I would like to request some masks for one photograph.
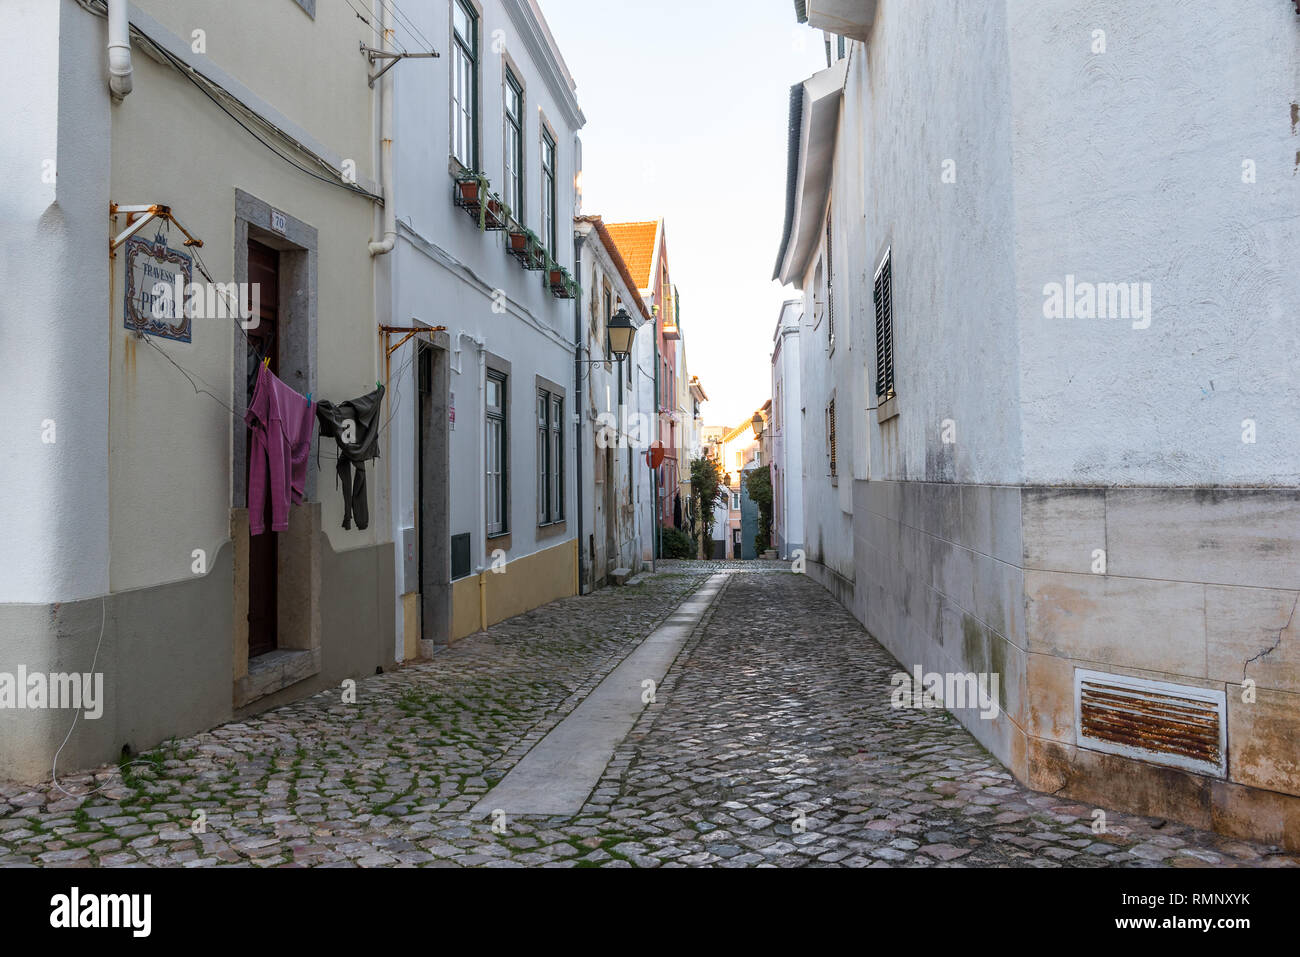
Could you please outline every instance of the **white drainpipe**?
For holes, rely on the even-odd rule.
[[[393,105],[392,72],[388,71],[380,80],[381,96],[381,187],[384,199],[384,233],[382,242],[369,242],[368,247],[371,256],[387,254],[394,248],[396,237],[396,210],[394,198],[393,151]],[[389,5],[385,2],[381,6],[381,22],[383,30],[383,49],[391,52],[393,32],[389,20]]]
[[[476,410],[479,457],[478,479],[477,484],[480,539],[481,543],[478,571],[481,575],[489,567],[486,535],[487,516],[486,465],[487,458],[486,437],[487,433],[486,408],[486,357],[485,340],[476,337],[477,361],[478,401]]]
[[[128,0],[107,0],[109,83],[110,90],[114,99],[119,101],[131,92],[133,88],[131,53],[128,12]]]

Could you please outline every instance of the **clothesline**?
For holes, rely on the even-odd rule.
[[[230,413],[240,424],[244,424],[244,413],[237,411],[209,389],[201,388],[197,383],[212,385],[199,375],[188,370],[180,364],[147,335],[142,335],[143,340],[186,378],[197,395],[205,393]],[[377,438],[382,438],[389,427],[400,403],[402,375],[411,364],[414,358],[414,349],[399,367],[396,374],[399,384],[396,390],[387,397],[389,405],[389,414],[380,427]],[[337,454],[324,451],[323,456],[328,461],[337,461]],[[318,448],[318,458],[322,454]]]
[[[196,264],[201,274],[223,299],[227,306],[227,313],[234,321],[234,326],[244,338],[245,342],[251,346],[251,340],[239,320],[240,313],[229,295],[213,278],[197,247],[191,250]],[[245,415],[237,411],[223,401],[209,389],[200,389],[194,380],[212,386],[200,376],[185,369],[163,350],[148,335],[143,335],[144,340],[186,377],[196,394],[207,394],[230,412],[233,417],[242,423]],[[387,396],[389,414],[379,429],[377,438],[382,438],[391,423],[399,403],[394,400],[401,395],[400,386],[401,376],[414,359],[415,353],[413,349],[398,369],[399,386],[395,394]],[[326,453],[325,459],[337,460],[338,456]],[[392,377],[390,372],[389,381],[383,383],[387,391]]]

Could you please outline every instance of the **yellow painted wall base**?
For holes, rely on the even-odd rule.
[[[452,583],[452,595],[453,617],[450,640],[454,641],[480,630],[480,619],[479,596],[480,587],[479,576],[471,576]]]
[[[453,641],[557,599],[576,595],[577,569],[576,542],[572,540],[545,550],[508,562],[500,572],[489,571],[454,582],[452,586],[453,621],[451,637]]]
[[[421,614],[421,607],[420,596],[418,592],[401,595],[404,627],[403,642],[403,658],[408,661],[420,658]]]

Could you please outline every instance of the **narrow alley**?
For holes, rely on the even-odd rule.
[[[945,711],[891,707],[891,677],[900,667],[822,587],[776,562],[666,562],[625,587],[557,601],[487,629],[428,660],[358,682],[327,692],[148,751],[125,766],[59,778],[60,788],[0,784],[0,866],[182,866],[795,867],[800,866],[1295,867],[1300,859],[1270,847],[1103,808],[1106,826],[1098,833],[1094,808],[1025,789]],[[489,806],[498,783],[575,719],[664,622],[685,618],[686,602],[712,579],[717,593],[685,627],[683,642],[662,681],[630,683],[629,729],[608,754],[570,754],[577,769],[599,765],[574,813],[534,815]]]

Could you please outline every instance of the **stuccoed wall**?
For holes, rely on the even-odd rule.
[[[0,538],[0,602],[37,603],[71,601],[103,594],[108,588],[109,517],[108,510],[108,287],[104,225],[110,194],[106,157],[110,139],[109,96],[103,71],[103,24],[69,0],[17,0],[4,6],[5,36],[22,39],[23,54],[0,59],[0,110],[11,127],[0,143],[0,172],[6,185],[0,203],[6,225],[0,240],[0,275],[7,293],[0,301],[0,351],[8,358],[0,389],[15,445],[0,461],[0,481],[8,494],[0,512],[6,530]]]
[[[1007,52],[1010,11],[1004,3],[879,4],[868,55],[858,45],[846,92],[844,118],[861,117],[864,166],[840,168],[837,190],[855,190],[849,169],[865,169],[865,225],[851,281],[864,284],[854,308],[856,369],[872,386],[867,405],[875,407],[874,308],[870,285],[884,247],[892,246],[894,350],[899,416],[871,429],[871,479],[997,484],[1016,483],[1021,478],[1019,352],[1020,318],[1016,309],[1012,159],[1013,84]],[[957,441],[945,444],[940,430],[951,419]],[[944,182],[945,168],[955,174],[955,182]]]
[[[396,200],[400,234],[391,261],[393,322],[405,326],[413,320],[446,327],[451,351],[450,391],[455,395],[455,427],[450,436],[450,534],[470,533],[472,568],[501,547],[510,563],[574,539],[577,522],[573,371],[574,301],[555,298],[543,285],[542,271],[528,271],[506,253],[504,232],[481,232],[475,219],[453,204],[450,146],[451,7],[444,3],[420,5],[405,12],[442,55],[439,59],[406,61],[394,68]],[[574,180],[581,161],[575,132],[582,118],[570,114],[561,102],[562,85],[539,60],[546,42],[520,0],[498,0],[483,5],[479,38],[480,63],[479,132],[480,163],[495,192],[502,189],[504,157],[502,118],[504,72],[507,62],[524,86],[525,207],[515,215],[536,232],[541,230],[540,134],[543,116],[556,137],[557,260],[573,273]],[[479,508],[485,482],[481,459],[483,407],[475,339],[483,340],[487,351],[511,364],[508,388],[509,471],[509,537],[485,541]],[[536,375],[564,389],[565,524],[543,529],[537,525]],[[415,523],[414,370],[395,355],[388,467],[395,496],[390,518],[396,529]],[[453,589],[457,621],[463,623],[466,585]],[[536,566],[522,564],[505,574],[519,576],[521,590],[533,587],[522,579]]]
[[[1300,70],[1300,31],[1293,5],[1265,0],[1208,0],[1190,5],[1103,0],[1083,5],[1064,0],[1014,0],[1007,4],[1014,125],[1016,299],[1021,327],[1020,384],[1025,482],[1092,485],[1295,484],[1300,475],[1300,329],[1297,325],[1300,185],[1294,107]],[[1044,319],[1043,286],[1071,274],[1081,281],[1151,283],[1151,327],[1138,330],[1126,319]],[[1255,444],[1242,442],[1245,418],[1258,425]],[[1095,30],[1104,30],[1106,53],[1093,53]],[[1253,162],[1256,182],[1243,183],[1244,162]]]
[[[372,226],[373,202],[298,172],[229,120],[174,68],[155,62],[138,47],[133,55],[135,91],[113,109],[112,198],[119,203],[165,203],[203,244],[200,253],[217,281],[234,279],[236,188],[242,190],[316,229],[319,238],[316,301],[316,397],[342,401],[375,389],[378,350],[371,297],[372,267],[366,244]],[[213,556],[230,536],[232,436],[245,426],[209,395],[197,395],[188,380],[152,348],[122,327],[125,255],[118,252],[109,351],[111,426],[111,495],[112,587],[114,591],[191,578],[194,548]],[[363,57],[345,61],[335,104],[328,110],[307,107],[315,97],[288,93],[283,73],[273,82],[255,46],[222,41],[220,24],[212,24],[207,55],[219,69],[283,111],[302,110],[294,121],[319,123],[309,131],[336,155],[357,157],[359,177],[372,176],[369,135],[370,98]],[[229,406],[232,356],[240,333],[229,319],[194,319],[192,343],[154,342]],[[286,4],[285,36],[313,37],[313,49],[352,52],[368,32],[360,22],[321,11],[313,22],[296,5]],[[367,546],[388,539],[386,523],[374,521],[367,530],[342,530],[342,497],[334,488],[332,462],[323,456],[317,484],[323,527],[335,551]],[[153,5],[189,23],[183,38],[210,18],[202,3]],[[369,482],[371,515],[386,511],[385,482]],[[168,117],[165,141],[178,147],[160,152],[159,117]],[[163,38],[166,27],[142,18],[139,25]],[[184,237],[173,227],[170,242],[178,248]]]
[[[779,350],[772,368],[772,398],[778,417],[773,427],[773,460],[779,467],[780,520],[777,528],[777,547],[781,558],[789,558],[794,550],[802,548],[804,536],[803,489],[804,479],[803,452],[803,416],[801,412],[800,339],[799,327],[802,321],[802,303],[796,301],[783,305],[777,333]],[[780,407],[776,407],[778,390],[780,394]]]

